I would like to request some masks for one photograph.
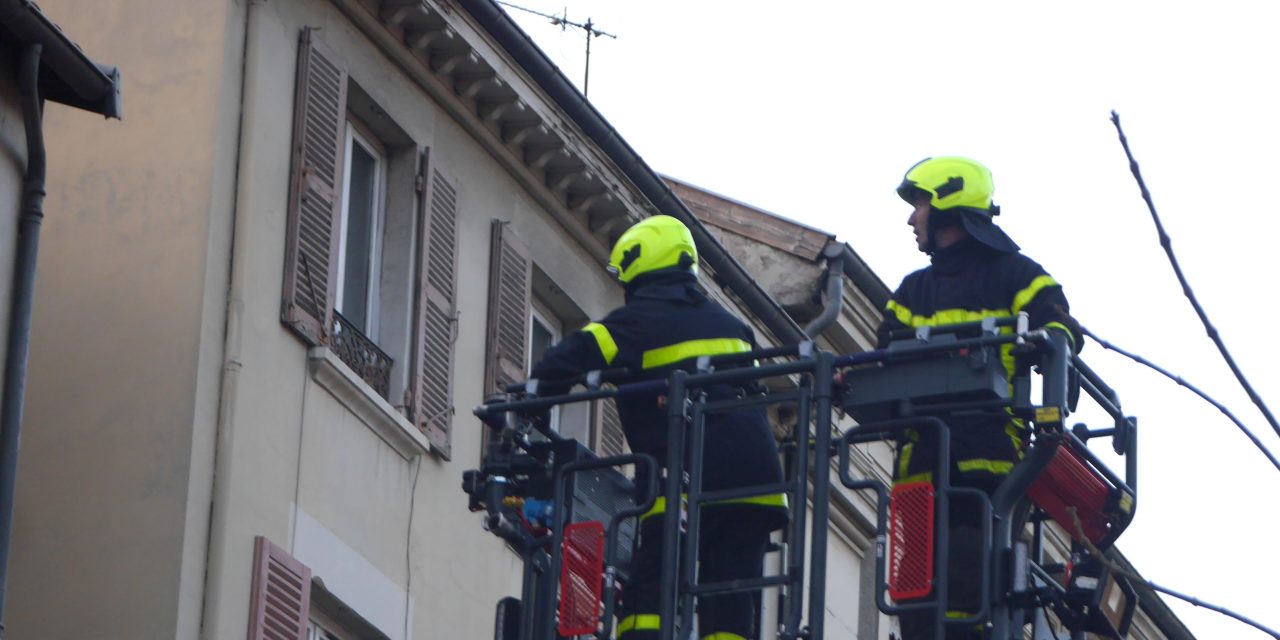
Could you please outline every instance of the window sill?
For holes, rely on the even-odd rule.
[[[312,377],[358,417],[380,438],[407,460],[415,456],[427,453],[431,449],[428,440],[418,429],[349,368],[333,351],[326,347],[314,347],[309,350],[308,361]]]

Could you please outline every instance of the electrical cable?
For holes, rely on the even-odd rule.
[[[1113,561],[1094,545],[1090,539],[1084,534],[1082,525],[1075,507],[1068,507],[1067,510],[1073,521],[1076,533],[1075,540],[1081,543],[1096,557],[1114,572],[1131,580],[1144,584],[1153,590],[1185,601],[1195,606],[1205,608],[1227,616],[1249,625],[1280,640],[1280,633],[1231,610],[1195,598],[1156,584],[1135,573],[1130,571]]]
[[[1215,407],[1234,423],[1268,459],[1280,472],[1280,462],[1246,426],[1223,405],[1181,377],[1177,376],[1144,358],[1118,347],[1094,334],[1085,327],[1080,326],[1082,333],[1090,338],[1105,349],[1115,352],[1152,369],[1191,391]]]
[[[1205,608],[1227,616],[1249,625],[1280,640],[1280,632],[1268,628],[1244,616],[1227,609],[1172,590],[1158,585],[1150,581],[1144,581],[1146,585],[1155,591],[1169,595],[1187,602],[1195,606]]]
[[[1206,330],[1233,373],[1252,401],[1259,409],[1276,433],[1280,436],[1280,425],[1260,397],[1254,390],[1236,364],[1214,326],[1210,322],[1207,315],[1195,296],[1181,269],[1171,246],[1171,239],[1163,227],[1138,165],[1129,147],[1127,139],[1121,126],[1118,114],[1113,109],[1111,119],[1118,133],[1120,142],[1129,161],[1130,169],[1138,184],[1142,196],[1150,212],[1159,237],[1160,243],[1168,258],[1185,295],[1195,310]]]

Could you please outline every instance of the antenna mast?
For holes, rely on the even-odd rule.
[[[588,94],[591,45],[592,37],[606,36],[615,39],[616,35],[597,29],[590,16],[585,23],[576,23],[568,19],[567,7],[563,10],[563,15],[548,14],[498,0],[498,4],[522,11],[548,19],[553,25],[560,26],[563,32],[567,27],[582,29],[586,34],[586,52],[583,91],[584,98]]]

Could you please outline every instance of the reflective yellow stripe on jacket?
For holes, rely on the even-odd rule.
[[[610,365],[616,356],[618,351],[616,343],[608,330],[604,325],[592,322],[584,326],[581,330],[593,336],[597,343],[604,358],[606,365]]]
[[[1052,277],[1046,274],[1036,277],[1028,286],[1016,293],[1011,308],[1012,312],[1016,314],[1022,310],[1025,306],[1031,302],[1040,291],[1046,288],[1059,285]]]
[[[617,632],[619,636],[628,632],[633,631],[660,630],[661,616],[657,614],[637,614],[625,617],[618,623]]]
[[[933,482],[933,474],[929,471],[912,474],[908,474],[915,444],[914,442],[906,442],[901,446],[897,462],[897,477],[894,481],[894,485],[906,484],[917,482]],[[1011,461],[977,458],[957,461],[956,466],[959,472],[986,471],[994,475],[1006,475],[1010,473],[1015,463]],[[1006,431],[1014,440],[1015,450],[1019,443],[1015,424],[1007,424]]]
[[[1007,309],[986,309],[980,310],[958,309],[950,309],[940,310],[929,316],[916,316],[910,309],[894,300],[890,300],[886,306],[886,310],[893,314],[902,324],[913,328],[923,326],[936,326],[979,321],[989,317],[1010,317],[1014,315]]]
[[[765,495],[714,501],[706,504],[713,505],[738,504],[743,505],[757,505],[767,507],[787,508],[789,503],[787,495],[783,493]],[[640,517],[642,521],[652,516],[665,514],[666,510],[665,497],[661,496],[655,499],[654,506]],[[687,494],[682,494],[682,500],[687,500]]]
[[[891,313],[906,326],[914,328],[924,326],[938,326],[973,322],[977,322],[989,317],[1000,318],[1012,317],[1013,313],[1006,309],[985,309],[981,310],[955,309],[940,310],[929,316],[914,315],[910,309],[891,299],[886,306],[886,310]],[[1006,372],[1006,378],[1012,377],[1015,365],[1015,359],[1012,353],[1012,345],[1001,345],[1001,360]],[[1010,327],[1000,327],[1000,334],[1011,334],[1014,330]]]
[[[673,364],[692,358],[703,356],[711,356],[746,352],[751,351],[751,345],[744,340],[733,338],[711,338],[686,341],[645,351],[642,355],[642,369],[651,369]]]

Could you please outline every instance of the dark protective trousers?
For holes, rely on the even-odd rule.
[[[948,563],[948,601],[947,612],[955,616],[966,617],[974,614],[980,607],[981,576],[984,569],[981,565],[982,525],[980,518],[982,513],[975,497],[967,496],[951,497],[948,521],[949,526]],[[936,636],[934,612],[930,610],[901,615],[899,619],[903,640],[979,640],[983,638],[982,625],[947,625],[943,636]],[[975,474],[958,474],[953,467],[952,486],[981,489],[990,498],[1002,478]]]
[[[763,560],[768,548],[771,532],[786,520],[781,510],[749,505],[718,505],[704,508],[700,522],[698,583],[709,584],[735,579],[757,578],[763,575]],[[655,640],[658,636],[663,521],[667,515],[654,515],[645,519],[640,526],[640,543],[633,557],[630,580],[624,587],[618,625],[618,640]],[[759,640],[760,591],[722,595],[702,596],[697,603],[698,637],[719,640]]]

